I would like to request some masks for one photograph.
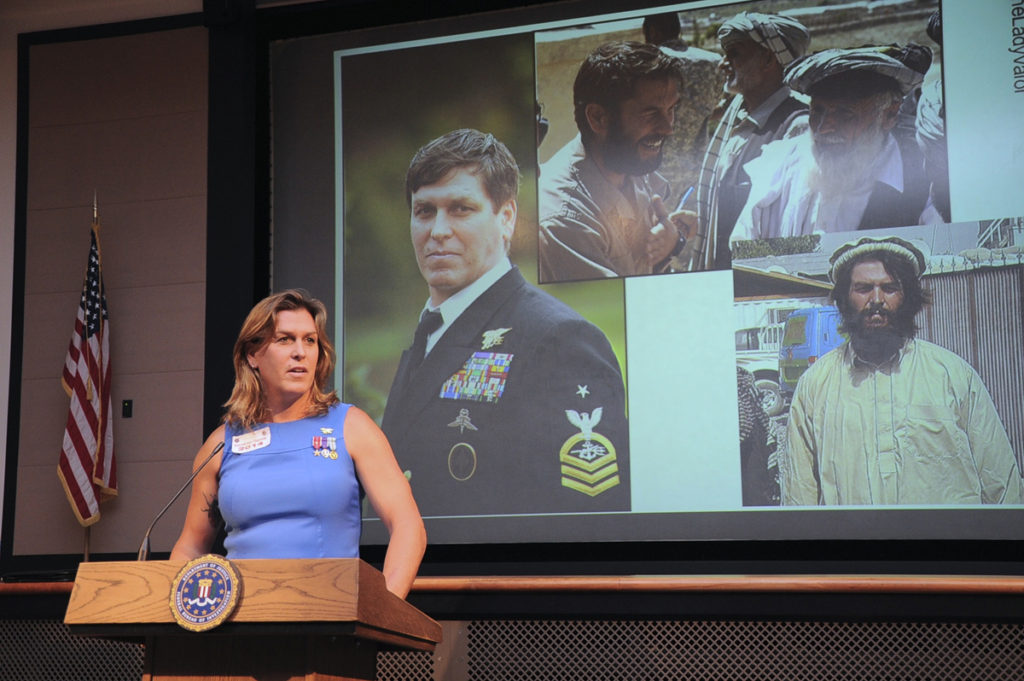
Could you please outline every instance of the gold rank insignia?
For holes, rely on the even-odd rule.
[[[566,410],[566,415],[570,423],[581,430],[565,441],[560,450],[559,455],[561,466],[561,482],[563,486],[593,497],[619,484],[620,480],[615,448],[606,437],[594,431],[602,416],[602,407],[596,407],[593,411],[580,413],[574,410]]]
[[[512,329],[510,328],[499,328],[497,329],[487,330],[482,335],[482,340],[481,349],[485,350],[502,344],[504,340],[504,335]]]

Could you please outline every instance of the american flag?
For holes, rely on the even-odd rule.
[[[94,218],[91,231],[91,245],[82,293],[62,375],[62,383],[70,398],[69,411],[58,468],[58,474],[73,510],[82,526],[90,526],[100,519],[99,502],[117,494],[116,465],[114,457],[110,394],[111,370],[109,355],[109,329],[107,308],[102,276],[97,222]]]

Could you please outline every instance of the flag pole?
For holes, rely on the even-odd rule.
[[[74,512],[83,529],[82,560],[91,561],[91,525],[99,520],[99,502],[117,494],[116,464],[110,420],[111,410],[108,317],[99,250],[98,196],[94,188],[90,252],[74,326],[61,376],[61,383],[70,400],[63,442],[56,472]]]
[[[91,525],[83,527],[83,562],[90,562],[91,535]],[[94,229],[98,222],[98,210],[97,191],[94,187],[94,192],[92,218],[92,224]]]

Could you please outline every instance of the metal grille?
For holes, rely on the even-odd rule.
[[[135,644],[71,636],[63,623],[55,620],[0,620],[0,681],[139,681],[143,671],[143,646]]]
[[[486,620],[466,623],[467,639],[465,653],[469,671],[452,671],[438,677],[434,656],[421,652],[391,651],[378,654],[377,670],[380,681],[813,681],[1024,681],[1024,624],[865,622],[623,621],[529,621]],[[0,681],[138,681],[143,669],[143,646],[70,636],[60,621],[34,620],[0,620]]]
[[[651,681],[692,680],[723,681],[756,679],[762,681],[1007,681],[1024,678],[1021,625],[960,623],[719,622],[605,621],[478,621],[469,625],[469,681]]]
[[[388,651],[378,653],[377,662],[377,681],[434,681],[434,672],[433,657],[430,653],[418,651]]]
[[[1019,387],[1024,384],[1024,269],[1017,266],[928,277],[926,285],[933,290],[934,300],[923,316],[920,337],[947,348],[966,360],[975,368],[991,395],[1019,462],[1024,468],[1024,395]]]
[[[101,639],[86,638],[70,635],[65,624],[56,620],[14,620],[0,619],[0,681],[139,681],[143,672],[144,649],[141,645]],[[429,653],[414,651],[390,651],[378,653],[377,675],[378,681],[434,681],[433,656]]]

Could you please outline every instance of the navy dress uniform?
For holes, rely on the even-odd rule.
[[[382,424],[401,468],[408,473],[414,495],[423,516],[439,516],[630,510],[627,422],[622,374],[608,340],[600,330],[562,302],[528,284],[515,267],[475,300],[452,324],[418,366],[411,349],[404,352],[388,398]]]

